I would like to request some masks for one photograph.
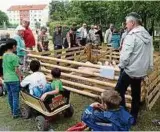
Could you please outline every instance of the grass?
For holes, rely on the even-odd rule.
[[[3,96],[4,97],[0,97],[0,131],[4,130],[17,131],[35,131],[37,130],[36,125],[35,118],[33,117],[29,119],[24,119],[20,118],[16,119],[12,119],[11,115],[10,114],[10,110],[7,101],[7,97]],[[71,102],[74,108],[75,112],[72,118],[68,118],[68,119],[65,118],[61,115],[56,117],[51,123],[51,128],[56,131],[64,131],[68,128],[80,121],[82,112],[89,104],[93,102],[92,100],[86,97],[75,94],[72,94],[71,97]],[[140,111],[138,123],[135,127],[132,127],[132,130],[137,131],[156,131],[160,130],[160,127],[158,127],[152,124],[151,120],[156,118],[160,119],[160,97],[159,100],[157,100],[156,104],[152,110],[150,111],[145,110],[145,108],[146,107],[142,106],[142,110]]]

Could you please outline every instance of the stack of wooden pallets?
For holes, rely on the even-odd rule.
[[[102,92],[105,90],[110,89],[114,89],[116,85],[118,79],[119,73],[119,69],[116,67],[114,67],[115,73],[114,79],[108,79],[104,77],[101,76],[100,71],[102,67],[101,65],[89,63],[84,62],[88,60],[88,56],[83,51],[84,48],[81,47],[81,50],[79,50],[78,54],[73,56],[72,57],[73,60],[71,60],[71,55],[68,61],[67,58],[58,58],[51,56],[44,56],[32,54],[29,54],[29,61],[36,59],[40,61],[42,66],[41,70],[45,73],[49,81],[50,80],[51,80],[50,70],[53,68],[60,68],[62,71],[62,77],[61,79],[63,83],[65,89],[67,89],[73,92],[93,98],[96,98]],[[155,54],[154,57],[154,71],[149,74],[144,80],[142,83],[141,94],[141,101],[146,101],[147,106],[150,110],[151,109],[160,95],[160,78],[159,74],[160,70],[160,58],[159,54]],[[92,49],[91,52],[95,52],[96,50],[98,61],[104,62],[105,60],[110,61],[115,60],[117,64],[119,61],[119,52],[113,51],[111,48],[107,47],[101,47],[98,49]],[[126,97],[127,107],[131,108],[131,89],[130,86],[127,90],[125,97]],[[92,58],[93,54],[91,54],[91,59]],[[79,57],[79,59],[76,58]]]

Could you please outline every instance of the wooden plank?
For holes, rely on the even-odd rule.
[[[148,103],[147,106],[150,111],[160,96],[160,90],[149,105]]]
[[[67,48],[66,51],[70,51],[79,50],[84,50],[85,46],[79,46],[81,47],[77,47]]]
[[[48,57],[44,56],[40,56],[31,54],[28,54],[29,57],[34,58],[40,59],[49,60],[60,62],[71,64],[83,66],[95,68],[99,68],[100,70],[101,66],[93,64],[83,63],[74,61],[66,60],[55,58]],[[115,68],[114,69],[115,71],[119,71],[119,69]]]
[[[119,59],[121,57],[113,55],[112,56],[108,55],[107,55],[105,56],[108,57],[115,58]]]
[[[160,93],[160,84],[156,86],[152,92],[148,95],[147,99],[149,103],[153,100],[151,100],[159,90]]]
[[[88,96],[86,97],[97,98],[99,96],[95,94],[94,94],[84,91],[73,88],[65,86],[63,86],[63,88],[72,92],[83,95]]]
[[[158,78],[157,78],[148,86],[147,91],[147,93],[150,93],[153,89],[155,85],[156,87],[156,85],[158,82]]]

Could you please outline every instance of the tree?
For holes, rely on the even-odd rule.
[[[9,24],[8,20],[8,16],[6,15],[7,14],[1,11],[0,12],[0,25],[3,25],[4,23],[4,22],[8,25]]]
[[[61,1],[53,1],[50,3],[51,19],[54,20],[62,21],[67,21],[67,23],[71,23],[69,21],[75,20],[73,21],[79,22],[76,24],[81,24],[85,22],[90,25],[91,24],[100,24],[104,27],[110,23],[113,23],[119,27],[121,23],[125,21],[125,17],[128,13],[132,12],[136,12],[140,14],[142,18],[144,27],[147,29],[151,28],[153,29],[155,25],[159,22],[160,18],[160,11],[159,13],[160,7],[160,1],[101,1],[103,0],[95,1],[81,1],[73,0],[69,2]]]
[[[50,3],[50,13],[51,19],[56,21],[59,20],[59,21],[66,20],[67,17],[68,3],[67,1],[56,1],[52,0]]]

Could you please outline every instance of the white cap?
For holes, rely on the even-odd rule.
[[[21,25],[20,25],[16,27],[16,31],[23,30],[25,30],[25,28]]]

